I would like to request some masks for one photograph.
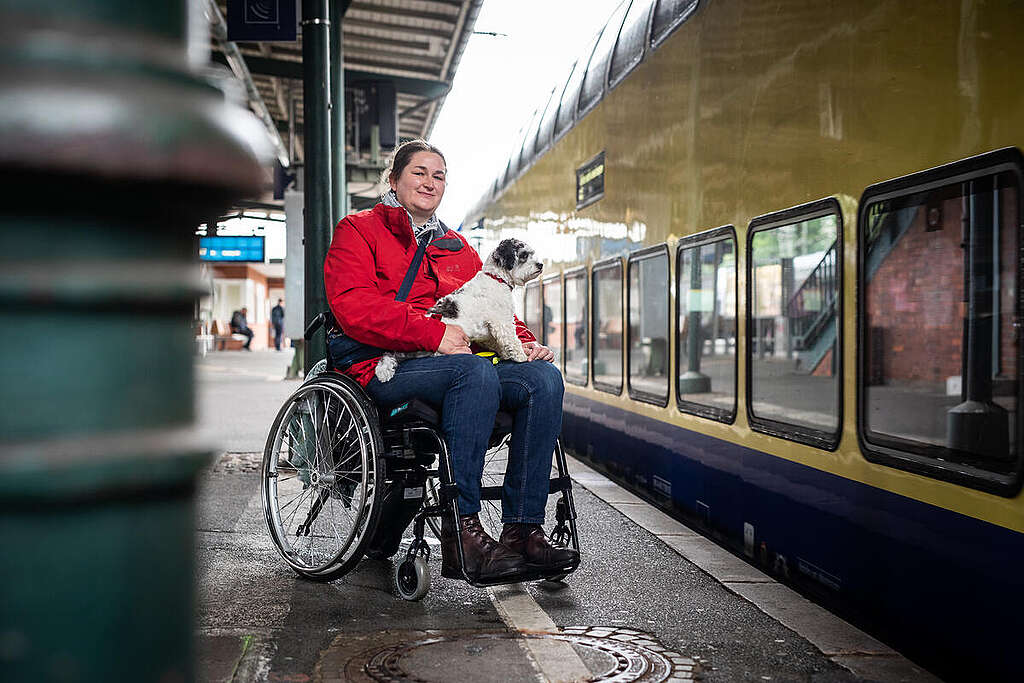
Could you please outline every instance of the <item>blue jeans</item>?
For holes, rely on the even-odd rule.
[[[499,407],[514,415],[502,500],[502,521],[506,523],[543,523],[555,440],[560,432],[564,386],[561,374],[552,363],[545,361],[519,363],[503,361],[495,365],[488,359],[469,354],[455,354],[408,359],[400,363],[394,377],[385,384],[373,377],[365,389],[380,406],[391,406],[416,397],[440,409],[443,430],[449,448],[455,480],[458,487],[459,514],[474,514],[480,511],[480,485],[488,442]]]

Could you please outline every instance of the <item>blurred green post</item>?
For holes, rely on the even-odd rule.
[[[0,216],[0,327],[7,342],[0,355],[0,679],[7,681],[194,681],[192,644],[195,592],[195,480],[212,452],[193,438],[194,399],[192,310],[201,289],[193,240],[196,226],[227,208],[233,200],[259,193],[270,148],[261,124],[206,73],[209,40],[202,2],[115,0],[0,0],[0,177],[4,198]]]

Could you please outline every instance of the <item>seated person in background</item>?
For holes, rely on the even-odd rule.
[[[529,361],[497,363],[472,354],[464,329],[424,315],[429,307],[473,277],[483,267],[479,257],[462,235],[445,228],[434,215],[446,187],[446,164],[438,149],[421,140],[412,140],[397,148],[383,178],[392,188],[373,209],[349,215],[337,224],[325,264],[325,283],[329,306],[342,330],[356,341],[393,351],[436,351],[439,355],[404,360],[389,383],[379,382],[374,371],[380,357],[353,364],[342,371],[360,383],[379,405],[389,406],[417,397],[439,407],[458,489],[461,535],[467,573],[475,579],[500,579],[530,567],[554,567],[576,558],[576,551],[552,545],[542,531],[554,445],[561,426],[563,387],[561,372],[550,362],[555,356],[518,320],[517,333]],[[481,476],[489,438],[499,407],[515,415],[502,496],[503,526],[499,542],[490,537],[479,522]],[[442,575],[454,579],[461,575],[455,531],[448,515],[442,522]],[[405,302],[395,299],[421,239],[429,244]]]
[[[250,351],[250,345],[254,334],[247,324],[247,308],[244,307],[233,312],[230,323],[230,327],[232,334],[240,334],[246,336],[247,339],[243,348]]]

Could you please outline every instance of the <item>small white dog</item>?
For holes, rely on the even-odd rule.
[[[481,271],[455,291],[438,300],[426,315],[440,315],[443,323],[460,325],[470,340],[494,351],[501,359],[524,362],[528,359],[516,332],[512,291],[515,286],[524,284],[541,273],[542,263],[536,259],[534,250],[519,239],[506,239],[501,241],[483,265]],[[430,352],[386,353],[376,367],[375,374],[379,381],[386,382],[393,377],[400,361],[409,358],[427,356]]]

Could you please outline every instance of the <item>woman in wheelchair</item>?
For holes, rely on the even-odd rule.
[[[461,539],[457,538],[452,517],[445,515],[441,526],[442,576],[462,578],[457,546],[460,540],[466,574],[472,581],[495,582],[514,575],[578,562],[578,551],[553,545],[542,530],[555,442],[561,427],[563,383],[551,350],[539,343],[522,322],[517,320],[517,332],[529,360],[523,363],[493,361],[473,354],[463,329],[423,314],[440,298],[455,290],[481,270],[481,259],[460,234],[447,229],[434,215],[446,187],[446,164],[441,151],[419,139],[400,145],[384,175],[391,189],[373,209],[347,216],[337,225],[324,267],[326,292],[331,311],[341,329],[329,334],[328,343],[334,366],[359,383],[379,406],[390,406],[416,398],[439,408],[457,490]],[[485,453],[498,409],[514,414],[501,502],[503,529],[496,542],[478,521]],[[373,374],[382,351],[432,351],[440,354],[403,360],[391,381],[381,383]],[[348,353],[354,345],[373,354]]]

